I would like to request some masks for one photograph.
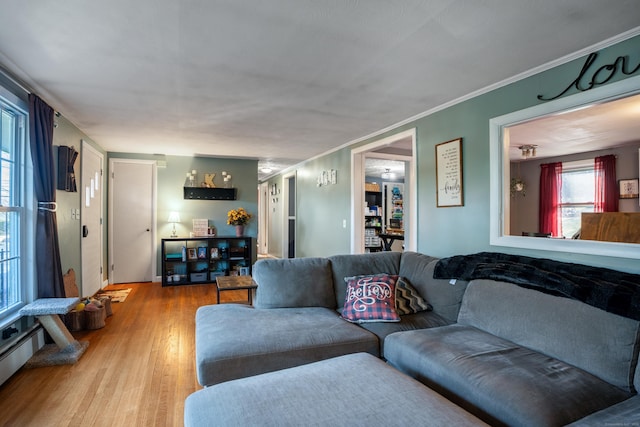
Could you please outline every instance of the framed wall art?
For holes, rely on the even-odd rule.
[[[452,140],[435,145],[436,167],[436,187],[437,207],[448,207],[463,206],[463,185],[462,162],[462,138]]]
[[[630,199],[639,197],[639,179],[624,179],[619,181],[619,190],[621,199]]]

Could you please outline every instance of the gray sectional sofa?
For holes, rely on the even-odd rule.
[[[399,375],[409,376],[447,399],[447,405],[425,407],[415,414],[417,424],[423,424],[425,417],[450,416],[451,406],[482,423],[517,426],[600,425],[611,423],[640,424],[640,370],[637,366],[640,347],[640,276],[624,275],[618,284],[601,287],[593,276],[619,278],[606,270],[583,267],[589,272],[585,279],[576,278],[576,265],[570,265],[570,274],[563,275],[566,264],[520,257],[516,264],[498,257],[493,264],[481,256],[475,268],[467,268],[467,258],[458,263],[469,271],[455,277],[442,277],[441,260],[414,252],[332,256],[327,258],[263,259],[254,265],[254,278],[258,285],[254,306],[227,304],[201,307],[196,314],[196,354],[198,382],[206,388],[189,397],[185,405],[185,425],[197,425],[212,414],[212,398],[269,383],[268,399],[279,383],[286,388],[289,369],[302,378],[320,369],[329,370],[332,362],[353,353],[368,353],[383,359]],[[400,317],[400,322],[349,323],[339,316],[346,295],[345,277],[384,273],[405,277],[434,309]],[[337,400],[348,384],[335,382]],[[265,415],[264,424],[279,424]],[[545,282],[539,287],[529,276]],[[476,278],[470,271],[484,273]],[[251,402],[237,402],[241,406]]]

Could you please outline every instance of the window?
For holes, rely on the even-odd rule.
[[[0,217],[0,318],[4,317],[18,309],[25,300],[26,293],[22,286],[24,247],[21,243],[24,239],[25,210],[24,205],[24,167],[23,163],[26,143],[25,131],[26,114],[16,107],[0,98]]]
[[[561,211],[562,235],[566,238],[572,238],[576,233],[580,231],[581,223],[581,214],[584,212],[594,212],[595,192],[594,161],[592,159],[587,161],[569,162],[563,163],[562,176],[562,186],[560,207]]]

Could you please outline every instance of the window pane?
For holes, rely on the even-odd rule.
[[[14,166],[15,158],[14,157],[16,129],[16,119],[15,115],[5,110],[0,110],[2,120],[0,126],[2,139],[1,142],[0,169],[0,205],[6,207],[11,206],[15,206],[14,187]]]
[[[3,156],[6,152],[11,156],[14,150],[15,126],[16,119],[15,115],[6,110],[2,110],[1,118],[2,122],[1,123],[0,129],[2,129],[2,137],[1,144]]]
[[[13,109],[10,105],[0,104],[0,265],[0,317],[10,314],[19,308],[22,303],[25,294],[22,285],[21,275],[22,271],[22,245],[21,241],[22,233],[23,208],[21,204],[21,180],[20,147],[24,145],[24,136],[19,125],[24,119],[24,115]]]
[[[588,170],[582,170],[566,172],[562,172],[562,192],[561,196],[563,204],[570,203],[594,203],[595,193],[595,181],[593,168]]]
[[[19,212],[0,212],[0,313],[10,308],[20,302],[22,294],[19,287],[20,279],[20,242],[19,225],[20,221]]]
[[[580,230],[581,226],[581,214],[584,212],[593,212],[593,205],[582,205],[578,206],[566,206],[561,208],[562,233],[565,238],[571,238]]]
[[[563,171],[562,176],[561,209],[562,235],[566,238],[571,238],[581,229],[581,214],[584,212],[593,212],[594,208],[595,192],[595,183],[594,170],[592,167],[587,169],[570,169]]]

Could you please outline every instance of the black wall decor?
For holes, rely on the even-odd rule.
[[[58,146],[58,162],[57,185],[57,189],[69,192],[77,192],[76,177],[75,178],[74,165],[79,153],[75,149],[74,147],[64,146]]]
[[[607,64],[601,66],[594,71],[592,67],[598,56],[598,52],[593,52],[587,58],[581,70],[576,79],[569,84],[562,92],[552,97],[546,97],[543,95],[538,95],[537,98],[543,101],[549,101],[554,100],[562,96],[574,87],[581,92],[589,90],[606,83],[619,72],[625,75],[630,75],[634,74],[640,70],[640,63],[633,68],[629,63],[629,56],[618,56],[613,63]]]
[[[212,188],[200,187],[184,187],[184,199],[205,200],[237,200],[237,188],[220,188],[216,187]]]

